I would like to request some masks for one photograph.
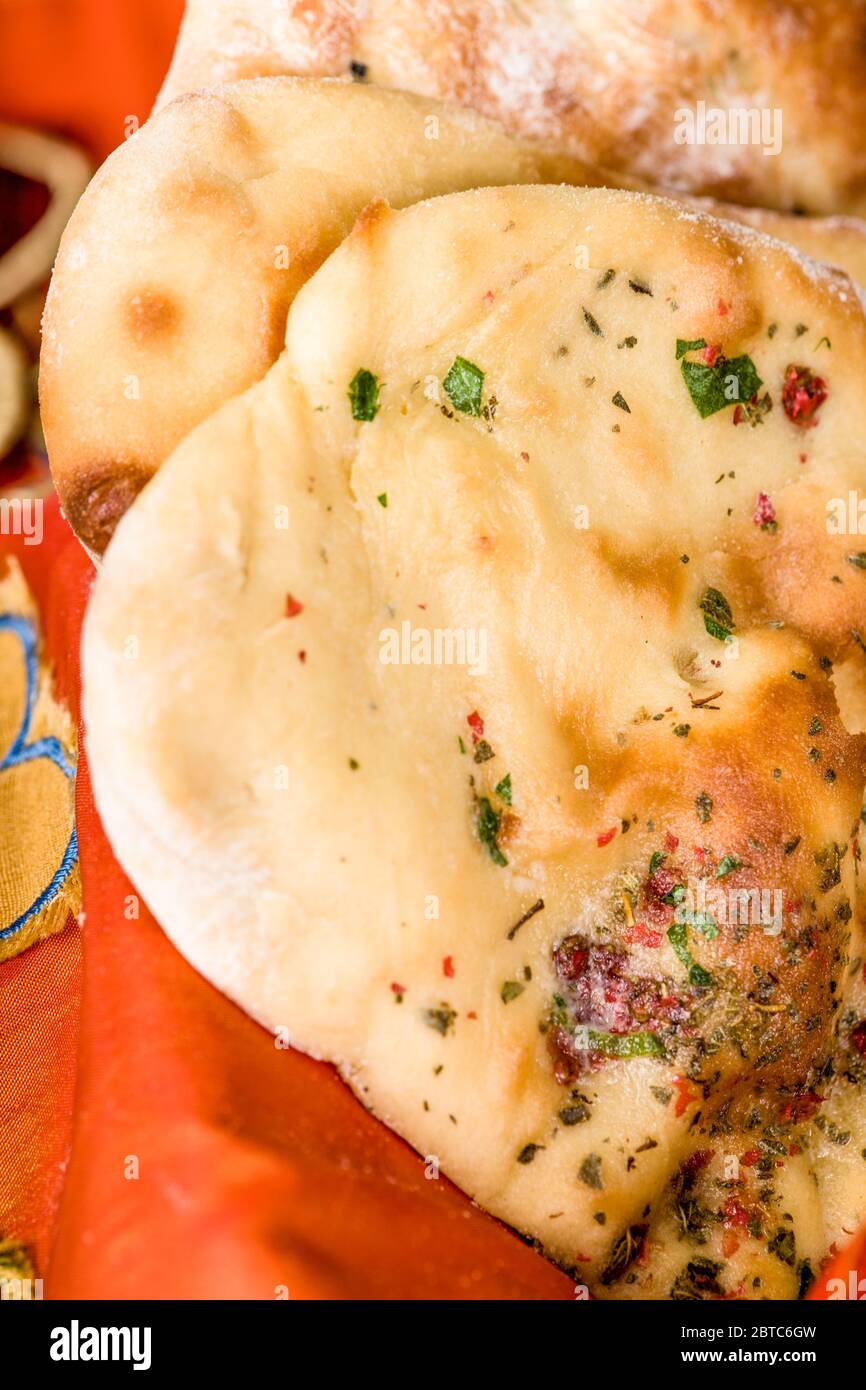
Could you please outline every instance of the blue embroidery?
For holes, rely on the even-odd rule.
[[[70,781],[75,775],[75,768],[68,760],[59,739],[49,737],[27,742],[37,692],[38,672],[36,635],[32,622],[18,615],[2,614],[0,618],[0,631],[11,631],[21,643],[26,667],[26,690],[25,707],[20,727],[7,753],[0,761],[0,773],[10,768],[41,758],[46,758],[57,766]],[[14,921],[0,932],[0,941],[10,938],[19,931],[50,902],[58,895],[74,867],[78,857],[77,834],[74,826],[59,866],[49,883],[30,906]]]

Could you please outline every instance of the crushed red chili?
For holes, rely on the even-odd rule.
[[[826,382],[807,367],[792,364],[788,366],[782,391],[782,401],[787,416],[793,422],[801,426],[807,427],[816,422],[812,418],[828,396],[828,390]]]
[[[768,494],[760,491],[757,495],[753,516],[753,520],[755,524],[762,527],[770,525],[776,521],[776,515],[774,506]]]

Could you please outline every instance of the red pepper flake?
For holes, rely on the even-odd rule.
[[[811,1119],[824,1098],[813,1091],[802,1091],[786,1102],[782,1110],[782,1116],[783,1120],[797,1123],[803,1120]]]
[[[707,855],[707,853],[705,849],[699,846],[694,846],[694,850],[693,850],[695,859],[701,864],[705,863]]]
[[[396,982],[392,982],[390,988],[397,998],[398,1002],[401,1000],[406,991],[405,987],[403,985]]]
[[[727,1259],[734,1255],[740,1247],[740,1241],[736,1235],[730,1231],[726,1231],[723,1235],[721,1247],[723,1258]]]
[[[809,427],[818,422],[811,419],[827,397],[828,389],[824,379],[812,373],[808,367],[789,365],[786,371],[785,381],[782,390],[782,401],[786,414],[791,421],[802,427]]]
[[[863,1020],[855,1026],[851,1033],[851,1039],[853,1043],[860,1055],[866,1057],[866,1020]]]
[[[491,304],[494,302],[495,296],[495,291],[489,290],[485,292],[482,298],[484,303]]]
[[[727,316],[729,309],[729,305],[720,298],[717,305],[717,311],[721,317]]]
[[[520,457],[523,461],[528,463],[530,460],[530,456],[528,452],[523,451],[520,453]]]
[[[664,839],[664,847],[667,853],[674,853],[677,849],[679,845],[679,839],[669,832],[666,832]]]
[[[597,846],[601,848],[607,846],[614,838],[619,827],[616,825],[610,829],[602,833],[597,836]]]
[[[649,928],[643,923],[635,923],[626,933],[626,940],[631,944],[639,944],[654,948],[660,947],[662,940],[662,934]]]
[[[455,973],[452,956],[448,955],[443,960],[443,974],[448,978],[454,978]]]
[[[306,662],[307,655],[306,650],[299,650],[297,654],[299,660],[302,664]]]
[[[683,1171],[687,1180],[687,1186],[691,1188],[698,1173],[709,1164],[713,1157],[713,1151],[708,1149],[698,1149],[683,1163]]]
[[[735,426],[740,424],[744,418],[744,411],[742,406],[739,404],[735,406],[732,418]]]
[[[703,350],[701,355],[707,366],[712,367],[715,365],[717,359],[721,352],[721,347],[718,345],[707,345]]]
[[[466,1014],[467,1019],[473,1020],[477,1020],[478,1014],[474,1011],[470,1011]]]
[[[673,1080],[673,1085],[677,1092],[677,1097],[674,1114],[677,1118],[681,1117],[692,1103],[700,1100],[701,1094],[685,1077],[675,1076]]]
[[[804,465],[807,461],[807,456],[804,452],[799,455],[799,462]]]
[[[472,731],[472,739],[473,745],[478,743],[484,734],[484,722],[478,711],[474,711],[467,716],[467,723]]]
[[[285,614],[285,618],[292,618],[300,614],[303,610],[303,605],[289,593],[286,597]]]
[[[757,495],[753,516],[754,524],[763,527],[776,522],[775,508],[768,494],[760,491]]]
[[[737,1198],[732,1196],[726,1200],[722,1209],[723,1215],[723,1224],[728,1228],[746,1228],[752,1219],[752,1213],[739,1202]]]
[[[741,1164],[748,1167],[753,1167],[758,1163],[761,1157],[761,1150],[754,1148],[745,1152],[741,1157]]]

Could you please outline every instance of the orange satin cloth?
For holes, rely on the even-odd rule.
[[[338,1298],[572,1298],[572,1282],[444,1181],[425,1180],[422,1160],[362,1109],[330,1068],[287,1051],[186,966],[143,907],[137,921],[124,915],[133,890],[114,859],[91,802],[86,766],[82,760],[77,799],[86,920],[0,967],[0,1231],[32,1246],[47,1297],[120,1298],[153,1297]],[[182,4],[174,0],[0,0],[0,118],[25,120],[81,138],[98,158],[120,141],[126,115],[146,116],[169,57]],[[34,548],[0,536],[0,552],[14,551],[40,604],[47,650],[55,665],[59,692],[77,710],[80,625],[92,576],[92,568],[52,502],[46,507],[44,544]]]
[[[144,124],[168,66],[183,10],[183,0],[0,0],[0,119],[42,127],[80,142],[99,162],[125,138],[124,124],[131,115]]]

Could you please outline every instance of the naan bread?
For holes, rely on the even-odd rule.
[[[420,98],[337,83],[283,78],[246,83],[179,101],[149,123],[112,155],[97,175],[65,231],[45,314],[40,385],[42,413],[54,480],[70,523],[92,552],[102,552],[120,516],[165,457],[187,432],[229,398],[263,376],[282,348],[288,306],[300,286],[348,232],[361,209],[378,194],[400,207],[424,197],[478,185],[524,182],[595,182],[597,176],[577,159],[507,135],[481,117]]]
[[[121,515],[175,445],[223,402],[263,376],[281,350],[288,307],[299,287],[346,234],[359,210],[378,194],[400,207],[431,194],[506,182],[605,183],[603,173],[537,143],[512,139],[477,116],[406,95],[331,81],[275,78],[237,84],[177,101],[113,154],[91,185],[64,235],[45,315],[40,387],[42,413],[55,485],[73,527],[92,553],[102,553]],[[866,225],[854,219],[809,219],[709,205],[726,216],[747,218],[820,258],[836,262],[866,284]]]
[[[160,99],[214,83],[263,74],[355,75],[387,87],[398,87],[473,107],[517,133],[559,141],[585,160],[671,188],[792,211],[862,213],[866,204],[866,2],[860,0],[556,0],[188,0],[179,44]],[[714,109],[750,112],[747,143],[709,143],[731,130],[713,125]],[[696,111],[702,102],[710,119],[695,129],[708,143],[677,143],[677,111]],[[781,149],[774,133],[774,112],[779,112]],[[765,111],[763,132],[751,129]]]
[[[866,319],[853,284],[758,235],[638,194],[508,187],[442,197],[396,213],[377,203],[293,301],[283,355],[264,379],[184,440],[118,527],[94,590],[84,635],[85,709],[95,797],[115,851],[176,945],[215,985],[291,1044],[336,1063],[360,1099],[489,1210],[532,1237],[602,1298],[792,1297],[864,1217],[866,995],[859,821],[866,777],[863,538],[827,527],[836,502],[864,485]]]

